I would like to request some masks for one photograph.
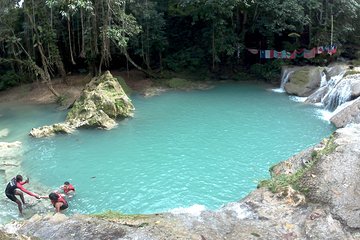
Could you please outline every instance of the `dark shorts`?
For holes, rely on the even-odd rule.
[[[68,204],[63,204],[60,208],[60,210],[64,210],[68,208]]]
[[[14,194],[5,193],[7,197],[11,200],[15,202],[19,201],[18,200],[15,196]]]

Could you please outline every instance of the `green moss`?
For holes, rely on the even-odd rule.
[[[312,151],[311,156],[312,160],[307,166],[300,169],[296,172],[292,174],[282,174],[274,176],[270,179],[265,180],[261,180],[258,185],[258,187],[267,187],[271,192],[275,193],[280,191],[286,187],[290,186],[294,189],[299,191],[303,193],[307,193],[308,189],[303,187],[300,183],[300,180],[304,175],[307,171],[309,171],[320,158],[334,152],[337,146],[335,143],[335,139],[332,134],[326,141],[324,148],[318,151]],[[274,165],[269,169],[271,170],[277,165]]]
[[[290,82],[295,84],[298,85],[303,85],[307,84],[309,77],[309,69],[305,69],[297,71],[296,71],[292,74]]]
[[[192,82],[185,79],[179,78],[173,78],[169,80],[167,80],[166,85],[171,88],[179,89],[183,89],[190,88],[192,86]]]
[[[263,180],[259,182],[258,187],[267,187],[271,192],[275,193],[280,191],[286,187],[291,186],[292,188],[301,192],[304,192],[304,189],[300,186],[299,181],[305,173],[308,170],[312,167],[313,163],[309,166],[302,168],[295,173],[293,174],[282,174],[275,176],[270,179],[266,180]]]
[[[334,152],[337,146],[335,142],[335,138],[334,135],[331,135],[328,139],[323,140],[327,142],[325,142],[325,147],[318,151],[314,150],[311,154],[312,160],[315,161],[319,160],[322,156],[325,156]]]
[[[124,102],[120,99],[116,99],[115,102],[115,103],[117,110],[123,109],[125,106]]]
[[[360,71],[352,70],[348,71],[347,71],[344,76],[345,77],[351,75],[360,74]]]
[[[143,220],[148,218],[150,217],[146,215],[134,214],[124,214],[120,212],[116,211],[109,210],[107,211],[102,213],[94,214],[90,215],[101,219],[112,220]]]

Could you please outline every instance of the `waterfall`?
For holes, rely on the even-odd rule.
[[[280,87],[276,89],[272,89],[272,91],[280,93],[284,93],[285,91],[284,87],[287,82],[288,82],[289,78],[291,75],[291,74],[295,72],[295,70],[299,67],[293,67],[289,68],[283,68],[282,72],[281,81]]]
[[[280,87],[280,90],[281,88],[284,92],[285,91],[284,88],[285,84],[288,82],[289,78],[291,75],[291,74],[295,72],[295,68],[288,68],[284,69],[282,76]]]
[[[332,111],[334,110],[339,106],[349,100],[350,100],[351,96],[351,86],[349,81],[344,81],[344,78],[345,70],[337,75],[330,78],[330,79],[326,85],[328,89],[326,94],[325,95],[321,100],[322,104],[324,105],[326,110]]]
[[[325,73],[323,72],[321,72],[321,79],[320,88],[321,88],[326,86],[328,82],[327,81],[327,77]]]

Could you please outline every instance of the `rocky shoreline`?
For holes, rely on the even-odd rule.
[[[238,202],[230,203],[215,211],[205,211],[174,213],[165,213],[149,215],[123,215],[111,213],[94,216],[77,215],[69,217],[61,214],[35,215],[28,220],[9,223],[1,227],[0,239],[91,239],[197,239],[201,240],[224,239],[350,239],[360,239],[360,192],[357,184],[360,179],[360,139],[359,108],[352,106],[343,119],[348,119],[342,128],[337,129],[329,138],[314,146],[301,152],[271,168],[271,179],[262,182],[257,189]],[[316,91],[308,91],[309,95]],[[346,118],[350,114],[352,118]]]

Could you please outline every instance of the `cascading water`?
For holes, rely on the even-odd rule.
[[[321,79],[320,88],[326,87],[328,83],[327,81],[327,77],[325,73],[323,71],[321,74]]]
[[[325,118],[328,119],[332,116],[334,110],[341,105],[346,102],[352,99],[353,91],[352,86],[360,82],[359,78],[359,74],[345,76],[347,69],[347,65],[337,65],[325,68],[325,70],[321,72],[321,80],[319,88],[312,94],[306,98],[305,102],[315,104],[320,106],[324,108],[326,112],[330,114]],[[289,80],[290,76],[299,68],[294,67],[290,68],[287,68],[283,70],[281,81],[280,88],[275,90],[277,92],[285,92],[284,86]],[[295,99],[297,102],[298,100],[296,97]]]
[[[288,82],[289,78],[292,74],[293,73],[294,73],[297,67],[293,67],[295,68],[284,68],[282,71],[281,81],[280,88],[274,89],[272,89],[272,91],[280,93],[282,93],[286,92],[284,88],[285,84]]]
[[[288,69],[284,69],[283,72],[281,81],[280,90],[281,88],[284,92],[285,91],[284,88],[285,85],[288,81],[290,76],[295,72],[295,68],[286,68]]]
[[[350,100],[351,98],[351,88],[350,81],[344,81],[343,74],[340,75],[332,78],[331,78],[328,84],[328,91],[321,101],[327,110],[332,111],[342,104]]]

